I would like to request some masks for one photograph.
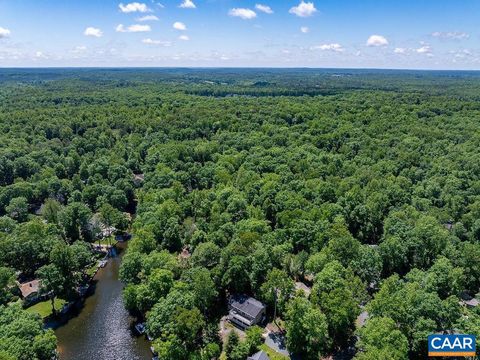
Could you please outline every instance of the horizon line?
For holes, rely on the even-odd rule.
[[[198,70],[227,69],[265,69],[288,70],[361,70],[394,71],[405,71],[454,72],[480,72],[480,69],[470,69],[422,68],[393,68],[371,67],[318,67],[296,66],[292,67],[268,66],[92,66],[86,65],[88,66],[0,66],[0,71],[5,70],[17,70],[40,69],[160,69],[164,70],[175,69]]]

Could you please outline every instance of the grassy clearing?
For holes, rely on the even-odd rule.
[[[35,313],[40,315],[43,319],[51,315],[52,313],[51,301],[49,300],[45,300],[47,301],[40,302],[26,309],[25,310],[31,313]],[[55,308],[58,312],[66,302],[66,301],[62,299],[56,298],[54,302],[55,304]]]

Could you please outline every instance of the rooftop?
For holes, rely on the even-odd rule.
[[[480,301],[475,297],[470,296],[467,292],[463,291],[459,296],[461,300],[460,303],[466,305],[470,307],[476,307],[480,305]]]
[[[259,301],[253,298],[249,297],[245,295],[235,295],[230,298],[229,302],[229,306],[234,309],[242,312],[254,318],[255,318],[265,309],[265,305]]]
[[[19,287],[23,298],[27,298],[30,294],[37,293],[40,289],[40,280],[36,279],[29,282],[24,282],[26,283],[19,284]]]
[[[463,303],[471,307],[477,307],[480,303],[479,299],[473,298],[469,300],[463,300]]]

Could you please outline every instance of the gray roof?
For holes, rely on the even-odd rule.
[[[464,303],[469,306],[473,307],[477,307],[480,303],[480,301],[475,298],[473,298],[469,300],[464,300]]]
[[[260,312],[261,312],[265,309],[265,305],[259,301],[253,298],[249,297],[245,295],[235,295],[230,298],[229,304],[231,308],[238,310],[252,317],[252,318],[256,318]]]
[[[264,352],[262,351],[260,351],[247,358],[247,360],[270,360],[269,356]]]

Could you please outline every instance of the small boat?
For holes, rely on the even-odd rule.
[[[102,260],[99,262],[99,266],[102,268],[103,268],[107,265],[108,261],[109,260]]]
[[[135,325],[135,328],[137,332],[141,335],[145,333],[146,327],[145,329],[145,324],[143,323],[139,323]]]

